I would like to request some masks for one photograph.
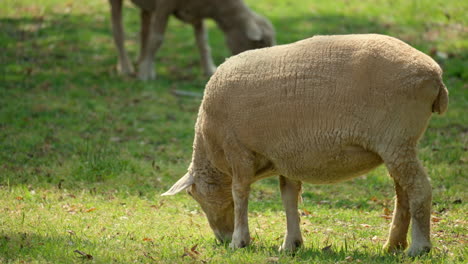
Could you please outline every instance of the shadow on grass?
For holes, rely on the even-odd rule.
[[[78,86],[103,85],[102,89],[109,89],[104,86],[113,85],[125,80],[127,85],[131,85],[133,80],[135,84],[140,83],[132,78],[118,76],[116,72],[117,54],[112,37],[110,21],[104,20],[104,16],[61,14],[49,14],[35,18],[6,18],[0,19],[0,23],[2,30],[0,34],[0,42],[6,49],[0,56],[2,62],[0,66],[1,82],[5,88],[17,89],[24,88],[32,88],[46,81],[51,86],[62,86],[73,84]],[[170,86],[170,82],[183,81],[197,82],[198,85],[207,80],[202,76],[197,76],[190,62],[188,68],[177,71],[170,59],[166,59],[161,57],[162,71],[171,75],[158,74],[158,82]],[[128,28],[126,47],[132,57],[136,58],[135,52],[138,40],[137,35],[138,30],[131,30],[136,26],[132,25]],[[169,50],[174,51],[173,47],[166,45],[162,51]],[[175,33],[180,33],[190,28],[175,29]],[[171,53],[173,57],[180,57],[180,53]],[[183,39],[178,39],[180,44]],[[170,35],[177,38],[175,34]]]
[[[37,79],[47,79],[53,82],[66,75],[72,81],[82,84],[86,80],[97,81],[110,81],[108,77],[117,78],[114,67],[117,60],[117,53],[113,43],[108,16],[64,14],[48,14],[34,18],[23,18],[19,19],[9,18],[0,19],[0,24],[2,28],[1,38],[2,46],[6,46],[6,51],[0,54],[3,62],[0,70],[7,79],[27,81],[31,85],[37,84]],[[270,17],[276,29],[279,44],[289,43],[315,35],[371,33],[388,34],[406,40],[408,34],[402,34],[409,25],[402,25],[385,23],[373,18],[354,16],[345,16],[338,14],[311,14],[310,16]],[[192,53],[186,53],[179,54],[180,48],[178,44],[187,42],[186,36],[192,31],[190,27],[173,27],[168,30],[169,37],[158,56],[162,64],[160,68],[165,74],[159,74],[158,78],[173,81],[201,81],[206,79],[196,76],[200,71],[192,71],[188,69],[199,66],[189,62],[177,67],[186,69],[174,70],[174,64],[171,60],[182,56],[199,59],[195,49],[191,49]],[[431,43],[426,40],[423,34],[414,34],[407,41],[412,45],[423,46],[425,50],[429,50]],[[126,27],[128,34],[132,40],[130,51],[136,50],[138,25],[135,20]],[[219,31],[210,40],[213,50],[225,49],[225,42]],[[467,57],[467,51],[463,54],[456,54],[461,60],[455,64],[463,64],[463,59]],[[220,53],[215,52],[215,61],[224,61]],[[454,74],[460,76],[464,73],[458,65],[457,70],[453,70]],[[40,75],[40,68],[49,68],[48,74]],[[135,10],[125,10],[129,15]],[[14,88],[18,88],[17,83]]]
[[[363,261],[369,263],[396,263],[400,262],[405,257],[402,255],[396,255],[380,253],[367,253],[368,249],[356,250],[349,250],[341,249],[336,251],[331,247],[328,246],[322,249],[316,248],[302,248],[292,255],[292,253],[288,254],[284,253],[283,256],[291,257],[299,261],[327,262],[336,263],[341,261],[354,262],[359,263]]]
[[[79,238],[71,231],[67,231],[71,233],[61,236],[41,235],[33,233],[14,233],[4,232],[0,234],[0,260],[7,262],[18,262],[43,261],[49,263],[73,263],[83,261],[91,261],[99,263],[118,263],[131,260],[141,262],[147,262],[151,260],[151,255],[157,254],[160,250],[153,245],[141,246],[141,242],[135,242],[127,243],[118,239],[125,239],[126,233],[112,240],[112,247],[105,244],[105,239],[98,242],[93,242],[83,238]],[[250,253],[260,253],[272,256],[273,263],[279,263],[283,260],[288,262],[293,261],[305,262],[309,261],[317,263],[335,263],[341,261],[354,262],[359,260],[365,263],[398,263],[406,258],[402,255],[395,255],[373,252],[368,249],[356,250],[338,249],[334,247],[329,247],[322,249],[307,245],[294,253],[278,252],[278,247],[264,246],[259,242],[242,249],[230,250],[228,244],[221,244],[215,241],[213,245],[205,245],[213,248],[214,252],[218,248],[227,250],[226,261],[243,251]],[[179,252],[183,252],[182,246]]]
[[[102,263],[113,263],[117,260],[109,255],[105,256],[99,256],[94,254],[95,248],[98,246],[94,243],[85,239],[78,239],[74,234],[60,236],[44,235],[23,232],[19,233],[12,233],[4,232],[0,234],[0,261],[5,261],[5,263],[16,262],[20,263],[42,261],[49,263],[73,263],[81,261],[93,260]],[[76,249],[82,253],[75,252]]]
[[[79,15],[50,15],[45,18],[0,19],[0,23],[4,30],[3,37],[5,38],[2,44],[7,47],[6,52],[2,53],[2,65],[0,69],[5,81],[5,88],[18,90],[22,89],[27,90],[34,88],[41,88],[42,92],[52,89],[66,89],[69,85],[82,86],[86,89],[96,84],[103,85],[102,89],[106,89],[106,83],[115,78],[111,64],[112,57],[105,54],[111,54],[112,41],[107,24],[97,23],[91,16]]]
[[[3,62],[0,69],[6,80],[22,81],[28,87],[37,85],[39,81],[47,80],[52,83],[62,84],[65,79],[78,85],[83,85],[98,81],[102,82],[121,77],[117,77],[115,73],[115,65],[117,57],[107,16],[86,15],[64,14],[47,14],[41,17],[16,19],[10,18],[0,19],[3,33],[1,35],[2,46],[6,46],[6,51],[1,54]],[[275,18],[271,19],[277,28],[278,43],[287,43],[320,34],[369,33],[387,33],[387,26],[376,21],[360,17],[349,17],[332,14],[316,16]],[[199,68],[198,63],[194,65],[189,61],[178,66],[179,70],[174,69],[173,60],[179,61],[180,55],[198,60],[195,47],[188,53],[178,53],[183,50],[178,44],[187,42],[186,36],[191,32],[191,27],[169,27],[168,38],[158,56],[161,65],[157,68],[164,73],[158,75],[159,80],[174,81],[195,81],[200,82],[206,79],[196,75],[201,73],[198,69],[194,71],[190,68]],[[135,20],[131,25],[127,25],[126,29],[132,41],[131,46],[127,41],[127,46],[134,57],[138,40],[136,36],[138,31],[138,26]],[[225,42],[223,36],[218,33],[212,35],[210,40],[213,50],[221,49],[225,51]],[[215,52],[216,61],[225,61],[220,53]],[[18,89],[18,83],[5,82],[9,86]],[[133,10],[125,10],[127,14],[134,14]]]
[[[295,252],[278,252],[279,243],[278,246],[262,246],[260,241],[245,248],[233,250],[227,245],[217,245],[215,246],[223,247],[233,254],[235,254],[239,251],[245,251],[249,253],[263,253],[268,252],[269,258],[268,263],[292,263],[296,262],[301,263],[354,263],[401,263],[407,261],[411,261],[411,259],[401,252],[395,254],[385,253],[380,249],[381,245],[376,245],[376,248],[372,249],[367,248],[355,249],[338,248],[332,245],[328,245],[322,248],[307,244],[307,242]],[[277,242],[282,244],[282,239]]]

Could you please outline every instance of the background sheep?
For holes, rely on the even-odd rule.
[[[269,21],[249,9],[242,0],[228,0],[224,1],[210,0],[132,0],[141,10],[141,19],[140,56],[138,60],[138,78],[143,80],[154,79],[155,75],[153,67],[153,61],[156,53],[163,41],[165,29],[170,15],[174,15],[179,19],[193,26],[204,72],[208,76],[213,74],[216,68],[212,58],[207,38],[207,33],[203,19],[212,18],[225,33],[227,44],[234,55],[246,50],[270,46],[275,43],[273,27]],[[124,34],[122,22],[122,0],[109,0],[111,5],[112,26],[114,39],[118,52],[119,59],[118,70],[121,74],[131,75],[134,71],[132,64],[124,48]]]
[[[317,184],[335,183],[361,175],[384,163],[394,181],[397,198],[389,237],[385,246],[390,251],[407,247],[406,236],[411,218],[412,226],[412,244],[407,253],[412,256],[429,251],[431,247],[430,234],[431,184],[417,156],[417,144],[427,126],[432,112],[443,113],[447,109],[448,93],[442,81],[442,72],[439,66],[429,57],[397,39],[380,35],[343,35],[339,36],[318,36],[291,44],[247,52],[231,58],[220,66],[207,85],[195,128],[194,151],[188,173],[163,195],[173,195],[185,189],[200,203],[217,238],[222,241],[231,240],[231,247],[238,248],[248,245],[250,240],[247,211],[250,185],[257,180],[279,174],[283,204],[287,215],[287,231],[281,250],[293,250],[302,244],[297,206],[302,181]]]

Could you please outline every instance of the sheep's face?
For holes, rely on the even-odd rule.
[[[260,16],[256,15],[246,21],[244,26],[230,30],[227,34],[227,44],[231,51],[233,55],[235,55],[244,51],[252,49],[256,49],[275,45],[275,33],[272,24],[266,19]]]
[[[214,232],[217,239],[222,242],[227,242],[231,240],[234,227],[234,210],[231,186],[231,178],[221,172],[210,166],[206,166],[202,169],[201,169],[196,172],[189,172],[180,179],[166,192],[162,195],[164,196],[177,194],[183,190],[187,190],[188,194],[190,195],[200,204],[208,219],[210,226]]]
[[[234,209],[231,191],[231,185],[226,186],[226,185],[215,183],[198,182],[187,188],[187,193],[193,197],[201,206],[207,217],[209,224],[218,240],[222,242],[230,242],[234,228]]]

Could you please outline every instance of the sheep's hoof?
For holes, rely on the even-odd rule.
[[[237,241],[239,242],[232,241],[229,246],[230,246],[231,249],[243,248],[247,246],[249,244],[245,241],[243,240],[241,241]]]
[[[284,241],[284,243],[279,247],[279,251],[282,252],[293,252],[297,250],[298,248],[302,247],[303,243],[303,241],[298,239],[296,240],[288,241]]]
[[[423,255],[430,252],[431,248],[431,246],[421,246],[419,247],[410,247],[407,252],[407,255],[411,257],[415,257],[418,256]]]
[[[248,236],[243,237],[245,238],[240,237],[237,237],[237,238],[234,236],[230,244],[230,248],[232,249],[243,248],[249,245],[250,241],[250,237]]]
[[[138,75],[138,79],[142,81],[156,80],[156,76],[154,72],[152,71],[148,72],[139,72]]]
[[[242,230],[240,231],[234,231],[230,245],[230,248],[233,249],[239,248],[243,248],[249,245],[250,241],[250,236],[248,230]]]
[[[389,253],[396,253],[404,251],[407,247],[408,246],[407,241],[402,241],[404,242],[396,243],[392,243],[388,242],[383,246],[383,250]]]
[[[117,71],[119,75],[124,76],[134,76],[135,74],[133,66],[131,64],[127,65],[123,65],[119,63],[118,65],[117,63]]]
[[[138,67],[138,72],[137,76],[139,80],[145,81],[152,80],[156,79],[156,75],[153,69],[153,67],[151,63],[141,62]]]

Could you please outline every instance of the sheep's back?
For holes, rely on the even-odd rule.
[[[218,69],[207,85],[201,109],[201,113],[208,122],[210,129],[217,128],[221,137],[230,134],[253,151],[266,155],[284,152],[288,142],[296,142],[291,145],[291,151],[297,151],[299,143],[303,148],[328,149],[332,145],[352,145],[356,144],[372,148],[386,140],[391,141],[400,134],[416,142],[424,130],[431,113],[431,107],[439,89],[430,85],[419,85],[424,82],[440,82],[441,70],[432,59],[401,41],[390,37],[379,35],[344,35],[342,36],[318,36],[291,44],[244,52],[227,60]]]

